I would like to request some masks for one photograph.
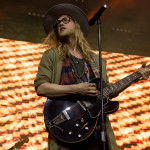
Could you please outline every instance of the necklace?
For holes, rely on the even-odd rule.
[[[78,66],[79,65],[81,65],[79,63],[81,59],[79,59],[72,55],[68,55],[69,58],[71,63],[72,69],[72,70],[77,77],[82,80],[81,78],[82,78],[85,73],[85,61],[83,58],[83,65],[82,63],[83,67],[83,70],[80,75],[78,73],[76,68]],[[75,63],[76,65],[76,66],[75,68]],[[80,66],[80,67],[81,67],[82,66]]]

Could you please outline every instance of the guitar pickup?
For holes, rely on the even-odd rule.
[[[86,111],[86,107],[85,106],[81,101],[77,101],[77,102],[84,111]]]
[[[67,110],[70,110],[70,107],[66,108],[66,109],[62,111],[62,114],[67,118],[65,119],[70,120],[70,116],[68,115]]]

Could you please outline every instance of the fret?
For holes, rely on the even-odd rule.
[[[104,96],[106,96],[110,93],[107,91],[107,88],[104,88],[103,91]]]
[[[117,84],[118,86],[118,88],[123,87],[125,86],[127,82],[125,78],[123,79],[122,79],[114,84]],[[128,82],[130,80],[128,77]]]
[[[116,90],[117,89],[123,86],[124,86],[124,82],[121,80],[122,85],[121,83],[120,85],[120,81],[117,82],[113,84],[113,86]]]
[[[116,90],[118,87],[117,83],[114,83],[113,85]]]
[[[124,80],[131,81],[131,76],[127,76]]]
[[[113,92],[108,88],[110,86],[106,87],[103,89],[104,96],[107,96]]]
[[[115,90],[116,89],[112,86],[114,85],[111,85],[110,88],[113,93]]]
[[[123,80],[118,81],[119,87],[123,87],[126,83],[126,81],[122,79]]]
[[[106,96],[108,95],[108,92],[105,90],[103,90],[103,95]]]
[[[141,75],[138,71],[134,73],[133,72],[132,76],[134,79],[135,80],[141,77]]]
[[[120,86],[124,86],[124,84],[125,84],[123,79],[121,79],[121,80],[115,83],[118,87],[119,89]]]
[[[121,86],[125,85],[124,84],[123,80],[121,80],[117,83],[120,83]]]
[[[136,78],[138,77],[136,72],[132,74],[132,76],[134,79],[138,79]]]

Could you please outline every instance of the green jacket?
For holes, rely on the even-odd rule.
[[[34,82],[35,87],[36,91],[37,89],[41,84],[46,83],[52,83],[59,84],[60,80],[62,65],[62,61],[59,56],[57,52],[56,48],[52,48],[52,49],[45,51],[42,57],[39,65],[38,72],[36,78]],[[106,130],[107,138],[109,146],[109,150],[117,150],[117,146],[114,134],[109,120],[108,116],[106,116]],[[106,60],[102,59],[102,75],[104,80],[108,83],[108,77],[106,71]],[[57,146],[55,142],[54,141],[48,142],[51,143],[53,148],[53,150],[57,149]],[[96,62],[98,66],[99,64],[99,58],[94,52],[93,54],[96,59]],[[90,64],[92,68],[94,67],[92,66],[94,65]]]

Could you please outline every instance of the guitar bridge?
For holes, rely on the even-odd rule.
[[[79,101],[76,102],[81,106],[81,107],[85,112],[86,110],[86,109],[84,105],[85,104],[83,104]]]

